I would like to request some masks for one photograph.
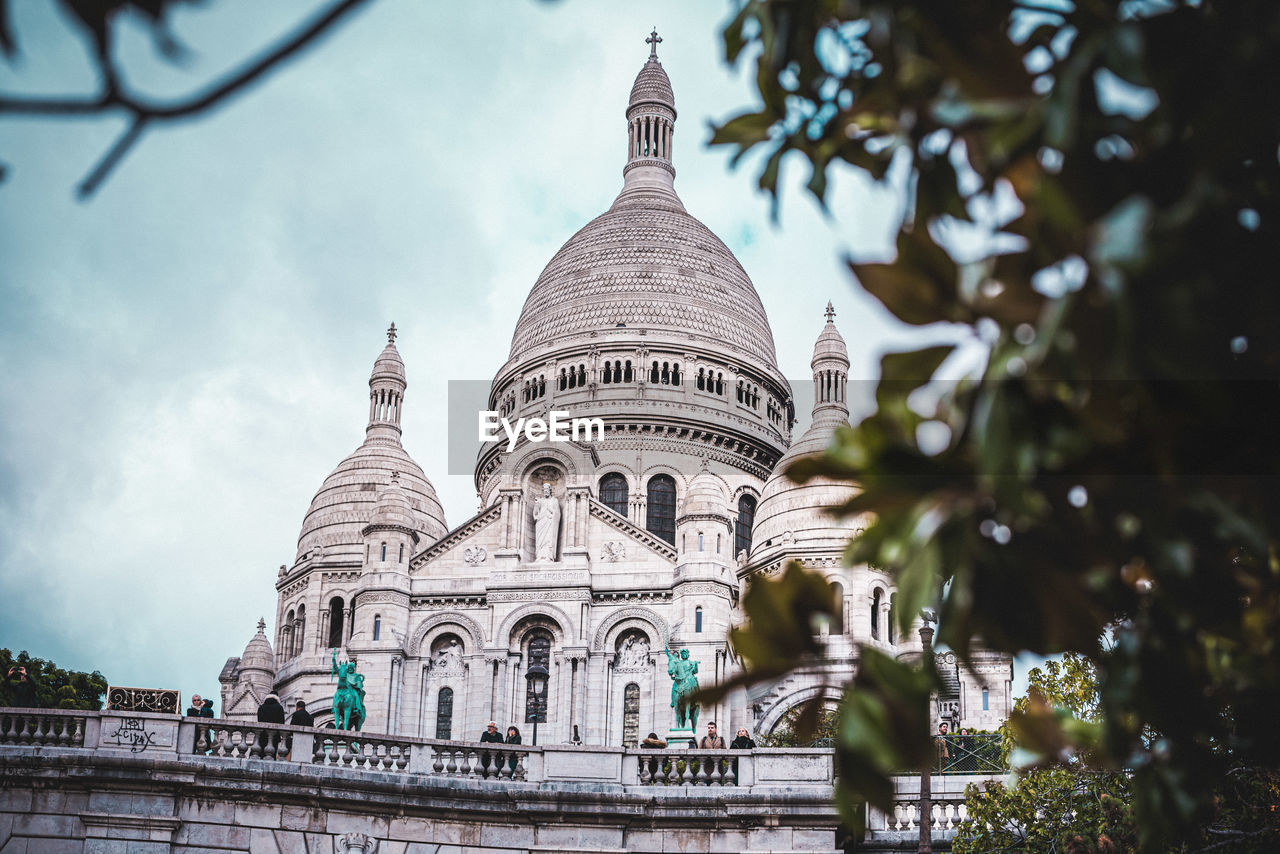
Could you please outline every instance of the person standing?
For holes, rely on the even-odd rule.
[[[491,720],[488,724],[485,732],[481,734],[480,741],[482,744],[487,743],[503,743],[503,739],[502,735],[498,730],[496,722]],[[493,761],[493,754],[490,752],[482,752],[480,756],[481,766],[484,770],[486,775]]]
[[[290,724],[296,726],[310,727],[314,725],[314,718],[306,709],[305,702],[299,699],[296,703],[295,710],[289,720]]]
[[[741,726],[737,731],[737,735],[730,745],[730,749],[754,749],[757,745],[749,736],[747,729]]]
[[[198,717],[202,715],[204,706],[201,696],[197,694],[193,694],[191,698],[191,704],[184,715],[189,716]]]
[[[508,727],[505,743],[509,745],[518,745],[522,743],[521,734],[517,727],[513,725]],[[511,753],[509,760],[509,766],[512,776],[514,776],[517,764],[517,757],[515,753]]]
[[[285,711],[278,698],[275,694],[269,694],[258,709],[257,718],[259,722],[279,724],[285,724]],[[259,734],[258,743],[269,758],[275,758],[270,747],[277,747],[282,752],[287,751],[287,745],[280,742],[281,733],[269,733],[264,731]]]
[[[716,724],[713,720],[707,723],[707,733],[702,739],[699,745],[700,749],[725,749],[726,745],[723,737],[718,734]]]
[[[257,715],[258,722],[285,724],[285,711],[278,698],[275,694],[270,694],[259,707]]]
[[[17,680],[17,685],[13,688],[12,703],[14,707],[23,708],[39,708],[37,693],[37,684],[33,677],[29,675],[26,666],[16,665],[9,668],[6,678],[7,683]]]

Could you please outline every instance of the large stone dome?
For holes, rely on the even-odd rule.
[[[776,365],[774,341],[762,303],[749,278],[730,250],[702,223],[687,213],[673,192],[624,193],[609,210],[583,227],[552,258],[531,290],[515,328],[511,350],[512,358],[548,342],[624,326],[687,334],[725,350],[741,352],[770,366]]]

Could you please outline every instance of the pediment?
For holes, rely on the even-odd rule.
[[[492,565],[492,555],[500,545],[498,539],[500,528],[498,524],[502,514],[501,503],[494,503],[448,533],[410,559],[410,573],[416,574],[429,564],[436,562],[455,563],[479,567]]]

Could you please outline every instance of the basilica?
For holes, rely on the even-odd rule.
[[[658,58],[656,33],[625,108],[627,151],[622,187],[610,207],[567,240],[535,281],[515,327],[508,359],[494,374],[487,406],[503,418],[547,417],[551,411],[602,421],[604,433],[577,441],[495,441],[482,445],[473,476],[482,511],[451,528],[429,479],[400,444],[408,371],[396,348],[394,325],[371,370],[365,439],[322,483],[304,517],[293,563],[279,569],[275,636],[268,639],[263,622],[241,656],[229,659],[221,675],[223,716],[252,720],[262,699],[274,691],[290,710],[301,699],[321,724],[330,719],[334,661],[355,660],[364,678],[367,731],[442,739],[477,739],[490,719],[503,728],[538,718],[540,742],[635,746],[650,731],[666,735],[675,723],[669,660],[693,661],[701,685],[717,683],[742,667],[728,639],[748,583],[795,560],[831,579],[841,609],[822,627],[828,660],[778,683],[733,693],[700,714],[726,732],[771,733],[795,706],[853,678],[862,644],[902,657],[921,654],[917,633],[896,634],[894,580],[871,566],[844,566],[841,552],[865,521],[837,519],[823,511],[856,491],[851,484],[816,479],[800,486],[782,474],[790,462],[822,451],[838,426],[848,423],[848,354],[832,310],[814,312],[812,421],[796,436],[792,389],[778,367],[773,335],[756,287],[725,244],[685,208],[676,192],[673,150],[677,112],[671,83]],[[968,669],[956,668],[939,708],[968,727],[993,729],[1010,711],[1011,662],[1006,656],[978,654]]]

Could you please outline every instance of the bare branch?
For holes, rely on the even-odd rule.
[[[105,154],[77,189],[77,196],[83,200],[92,195],[137,141],[147,125],[153,122],[176,121],[193,118],[224,103],[243,91],[269,71],[318,42],[338,21],[371,0],[338,0],[270,49],[201,91],[167,103],[146,101],[120,89],[108,62],[102,68],[106,84],[102,93],[92,97],[27,98],[0,93],[0,114],[31,116],[64,116],[93,115],[119,109],[131,115],[130,126]]]

